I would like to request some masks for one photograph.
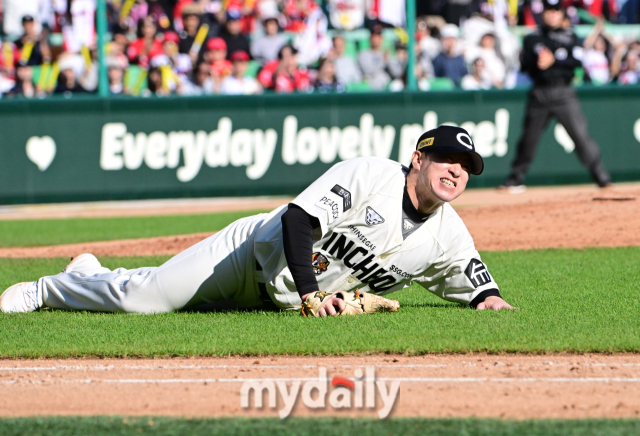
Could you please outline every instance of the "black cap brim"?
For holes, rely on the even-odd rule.
[[[476,152],[472,150],[467,149],[463,147],[447,146],[429,146],[421,149],[421,151],[437,153],[443,155],[450,155],[458,153],[466,153],[470,155],[472,162],[471,174],[475,175],[479,175],[483,172],[484,168],[484,163],[482,157]]]

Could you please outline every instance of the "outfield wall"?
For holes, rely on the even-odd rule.
[[[526,90],[507,91],[353,94],[331,95],[273,95],[238,97],[148,98],[124,98],[110,99],[88,98],[0,101],[0,203],[42,202],[167,197],[296,194],[337,161],[365,155],[373,155],[406,162],[420,133],[445,122],[452,122],[469,129],[479,152],[486,157],[485,174],[471,179],[470,187],[495,186],[507,175],[520,132],[526,99]],[[582,88],[579,93],[592,135],[602,148],[603,159],[616,181],[640,180],[640,87]],[[558,184],[588,182],[589,177],[572,151],[573,145],[563,128],[552,122],[543,137],[527,180],[527,184]]]

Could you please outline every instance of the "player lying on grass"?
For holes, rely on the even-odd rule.
[[[445,300],[463,303],[478,309],[513,309],[501,297],[497,286],[483,263],[463,222],[449,204],[465,190],[470,174],[481,174],[483,162],[467,132],[457,127],[441,126],[422,134],[413,153],[410,169],[390,160],[369,157],[357,158],[336,164],[290,203],[271,212],[240,219],[219,232],[177,255],[159,267],[108,270],[90,253],[78,256],[59,274],[12,286],[0,297],[0,309],[4,312],[30,312],[42,307],[75,310],[150,313],[168,312],[209,303],[230,302],[239,308],[273,306],[283,309],[300,309],[314,316],[338,315],[345,310],[345,300],[351,301],[350,309],[365,302],[363,298],[354,300],[354,291],[383,295],[405,288],[415,282]],[[379,299],[370,305],[395,310],[398,305]]]

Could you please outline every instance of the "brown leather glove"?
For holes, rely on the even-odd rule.
[[[367,313],[388,312],[394,312],[398,311],[400,305],[398,301],[387,299],[377,295],[369,293],[362,293],[357,290],[354,292],[338,291],[331,294],[321,291],[317,291],[308,296],[302,304],[301,315],[308,316],[318,317],[318,311],[332,299],[330,297],[336,296],[344,300],[346,308],[339,315],[359,315]]]

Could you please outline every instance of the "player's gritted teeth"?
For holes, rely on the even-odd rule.
[[[455,188],[456,187],[456,183],[453,181],[447,178],[441,178],[440,181],[444,184],[451,187]]]

